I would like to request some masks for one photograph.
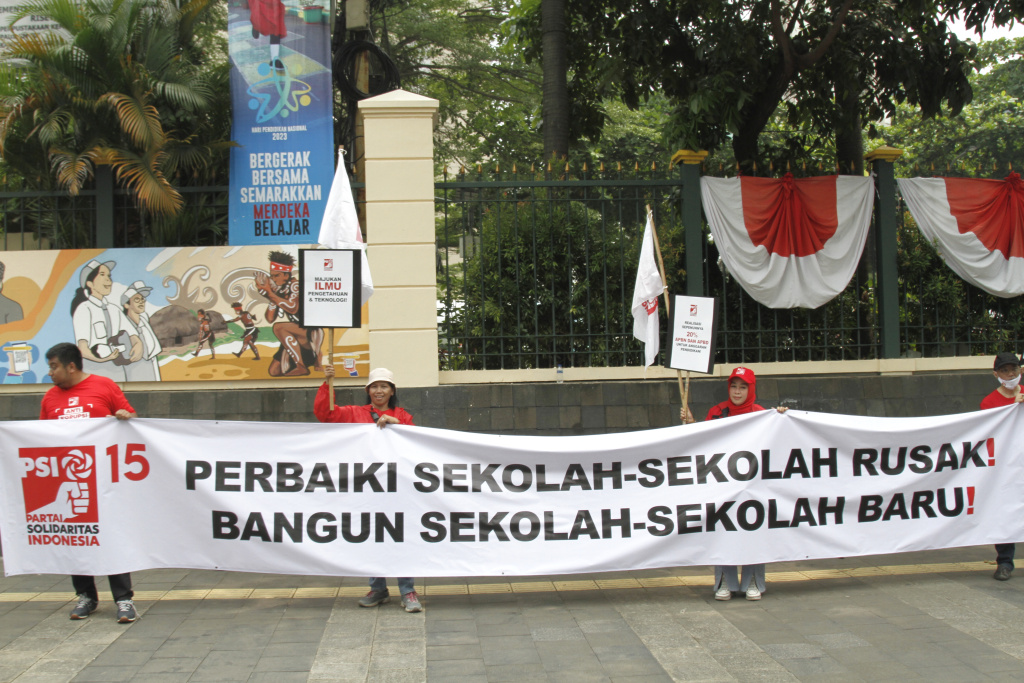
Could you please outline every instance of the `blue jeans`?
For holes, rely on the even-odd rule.
[[[407,577],[400,577],[397,579],[400,594],[403,595],[414,591],[414,582],[413,578]],[[387,590],[387,582],[385,577],[374,577],[369,579],[369,585],[372,591],[378,592]]]
[[[742,580],[739,579],[737,566],[715,566],[715,591],[724,586],[732,592],[745,592],[753,582],[762,593],[766,591],[765,576],[765,563],[755,565],[743,565],[742,570]]]
[[[996,561],[998,566],[1008,565],[1013,570],[1014,564],[1015,544],[1010,543],[1008,544],[997,544],[995,547],[997,553],[997,557]]]

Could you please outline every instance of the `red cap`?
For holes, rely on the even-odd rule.
[[[738,367],[733,370],[728,379],[730,383],[732,379],[737,378],[751,385],[756,385],[756,377],[753,371],[744,367]]]

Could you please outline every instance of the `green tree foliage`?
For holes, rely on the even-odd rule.
[[[971,100],[967,79],[973,47],[950,34],[943,16],[976,8],[965,0],[916,3],[780,0],[667,0],[655,3],[632,0],[568,0],[569,87],[573,102],[574,136],[597,137],[602,125],[601,102],[614,96],[633,108],[660,89],[675,106],[668,134],[672,147],[712,150],[730,143],[737,160],[764,163],[759,137],[781,106],[790,127],[806,127],[820,137],[860,130],[860,121],[874,121],[892,112],[897,103],[910,102],[932,117],[944,103],[955,111]],[[540,42],[537,0],[525,0],[516,18],[517,32],[529,59],[538,59]],[[1020,14],[1020,9],[991,2],[981,16],[1004,22]],[[853,158],[846,148],[839,155]]]
[[[505,193],[476,214],[452,217],[452,223],[476,221],[479,241],[460,271],[449,271],[452,296],[439,304],[447,308],[446,335],[462,344],[449,361],[450,369],[469,369],[465,356],[472,357],[472,369],[566,367],[624,365],[639,358],[638,346],[632,339],[631,299],[642,231],[613,220],[611,211],[601,212],[602,201],[553,201],[545,189]]]
[[[887,144],[904,150],[904,154],[897,163],[898,174],[903,176],[926,175],[957,175],[1004,177],[1011,165],[1018,171],[1024,163],[1024,59],[1024,38],[987,41],[980,44],[977,61],[978,70],[970,79],[975,98],[957,115],[950,114],[927,119],[906,104],[898,106],[891,120],[877,129],[877,133]]]
[[[64,188],[74,195],[90,181],[98,165],[110,165],[120,185],[130,189],[141,207],[155,214],[171,215],[180,210],[183,200],[173,184],[219,179],[218,170],[226,167],[229,123],[226,52],[223,40],[208,29],[197,30],[203,20],[223,22],[223,8],[209,0],[193,0],[179,7],[168,0],[29,0],[12,18],[12,23],[29,14],[46,16],[63,30],[17,36],[0,50],[0,154],[8,167],[17,171],[31,189]]]

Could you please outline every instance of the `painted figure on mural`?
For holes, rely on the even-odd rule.
[[[213,345],[215,338],[212,328],[210,318],[204,309],[199,309],[197,313],[199,324],[199,329],[196,349],[193,356],[197,357],[202,349],[203,345],[207,344],[211,352],[211,358],[215,358],[215,351]]]
[[[285,252],[271,251],[269,255],[270,275],[257,271],[255,282],[257,289],[270,303],[266,312],[266,321],[272,323],[275,336],[281,343],[268,369],[269,376],[302,376],[310,374],[309,365],[313,366],[315,370],[321,371],[321,348],[324,337],[323,329],[318,327],[305,328],[299,324],[299,281],[293,277],[295,257]]]
[[[250,12],[250,18],[253,38],[258,38],[262,35],[269,36],[270,48],[270,56],[269,65],[278,70],[283,70],[284,66],[280,59],[280,47],[281,39],[287,35],[287,29],[285,23],[285,8],[282,0],[249,0]]]
[[[120,300],[128,325],[127,331],[141,340],[143,349],[141,358],[125,367],[126,375],[129,381],[160,381],[160,371],[157,356],[162,350],[162,346],[151,324],[149,314],[145,311],[148,296],[152,290],[142,280],[134,282],[121,296]]]
[[[236,322],[241,322],[243,328],[242,345],[238,352],[233,352],[236,357],[240,357],[247,347],[253,351],[256,360],[260,359],[259,351],[255,345],[255,341],[258,337],[259,330],[256,326],[256,321],[254,316],[249,312],[244,310],[240,302],[234,302],[231,305],[236,315],[236,317],[226,321],[227,323]]]
[[[0,325],[19,321],[23,319],[23,310],[21,305],[16,301],[9,298],[2,293],[5,268],[4,264],[0,261]]]
[[[127,381],[126,366],[142,358],[143,344],[138,336],[129,332],[131,328],[121,308],[106,299],[111,292],[113,283],[112,271],[116,265],[115,261],[102,262],[92,260],[80,270],[80,284],[71,303],[71,313],[76,343],[83,356],[83,371],[107,377],[116,381]]]

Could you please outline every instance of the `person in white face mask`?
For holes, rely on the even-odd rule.
[[[1008,352],[1001,352],[995,357],[993,374],[1000,384],[998,388],[994,390],[982,400],[980,406],[981,410],[996,408],[1024,402],[1024,394],[1020,385],[1021,375],[1020,361],[1015,354]],[[1014,568],[1015,545],[1011,543],[995,545],[997,556],[997,568],[994,573],[993,578],[997,580],[1004,581],[1009,579]]]

